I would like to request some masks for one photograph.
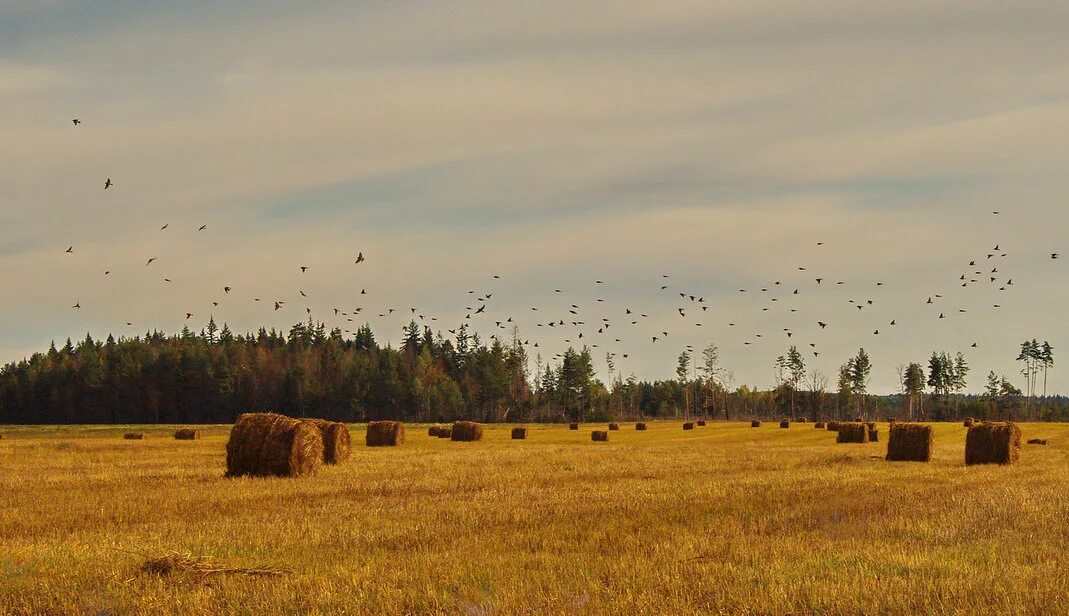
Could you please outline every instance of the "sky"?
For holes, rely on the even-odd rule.
[[[671,378],[682,349],[715,343],[735,385],[772,386],[774,358],[795,343],[833,384],[839,366],[863,346],[872,358],[871,392],[896,391],[898,367],[938,351],[963,352],[971,367],[969,390],[979,392],[990,369],[1024,386],[1015,359],[1023,339],[1048,340],[1056,350],[1048,390],[1069,392],[1059,352],[1069,346],[1064,316],[1069,294],[1069,208],[1069,3],[1043,1],[753,2],[416,1],[167,3],[151,1],[0,0],[0,362],[20,360],[54,341],[202,327],[210,315],[239,332],[288,325],[311,317],[348,329],[360,324],[332,314],[360,309],[381,340],[396,343],[410,315],[444,333],[465,321],[480,335],[510,337],[509,324],[547,361],[569,345],[591,344],[603,379],[610,351],[620,372],[650,379]],[[486,293],[486,312],[465,318]],[[632,326],[625,309],[649,315]]]

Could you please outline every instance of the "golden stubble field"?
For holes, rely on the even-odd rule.
[[[455,443],[427,437],[425,427],[411,425],[402,448],[364,448],[364,426],[353,426],[354,453],[348,462],[303,479],[223,479],[227,426],[206,426],[201,441],[173,441],[173,427],[9,427],[0,430],[0,614],[464,614],[1069,614],[1069,425],[1021,424],[1024,438],[1049,438],[1049,446],[1024,446],[1019,465],[963,467],[964,429],[960,424],[938,424],[934,460],[929,464],[884,462],[887,426],[880,423],[881,443],[836,445],[833,433],[805,424],[751,429],[747,423],[717,423],[685,433],[678,422],[664,422],[637,433],[629,422],[606,443],[590,443],[590,425],[576,433],[563,426],[531,426],[529,441],[511,441],[508,426],[489,426],[483,443]],[[264,577],[231,573],[158,575],[141,571],[146,560],[175,552],[206,556],[225,566],[285,568],[284,575]],[[145,441],[122,441],[121,434],[134,428],[149,434]]]

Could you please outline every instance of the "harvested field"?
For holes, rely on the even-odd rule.
[[[511,441],[512,425],[488,425],[478,446],[463,446],[427,436],[427,425],[410,425],[405,447],[355,448],[348,462],[299,479],[223,479],[228,426],[200,426],[202,440],[175,442],[176,426],[62,427],[3,426],[0,525],[3,553],[0,614],[158,614],[169,616],[243,611],[258,614],[696,614],[943,614],[1020,615],[1069,613],[1064,571],[1069,570],[1069,541],[1063,527],[1069,481],[1069,425],[1019,424],[1023,433],[1048,439],[1049,445],[1023,449],[1018,464],[964,467],[965,432],[959,422],[935,424],[930,464],[886,463],[883,442],[841,447],[820,430],[751,430],[748,421],[731,421],[708,431],[681,432],[678,422],[648,422],[648,431],[620,430],[605,444],[557,426],[529,425],[531,440]],[[134,447],[119,438],[128,430],[148,435]],[[363,440],[363,425],[352,425],[353,436]]]

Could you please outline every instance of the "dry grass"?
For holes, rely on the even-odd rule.
[[[1069,614],[1066,573],[1069,568],[1069,425],[1019,424],[1025,437],[1049,439],[1049,446],[1026,448],[1015,465],[963,466],[965,432],[959,424],[936,424],[931,464],[886,464],[883,443],[836,447],[833,433],[817,430],[751,430],[748,422],[722,422],[709,430],[682,432],[678,422],[648,422],[648,431],[619,430],[609,443],[591,443],[589,435],[559,426],[529,425],[530,441],[511,441],[511,426],[486,426],[483,442],[475,448],[427,436],[425,426],[411,427],[405,447],[355,449],[348,464],[323,467],[317,475],[296,479],[223,477],[228,426],[201,426],[202,440],[176,443],[173,426],[7,427],[0,454],[0,614],[431,614],[468,615],[555,614]],[[208,568],[289,570],[287,575],[151,574],[142,569],[151,555],[211,555]],[[118,436],[133,429],[149,435],[143,442],[123,442]],[[354,439],[364,438],[365,426],[352,425]]]

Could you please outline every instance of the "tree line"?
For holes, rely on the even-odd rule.
[[[366,324],[350,338],[313,321],[295,324],[286,332],[266,330],[239,335],[211,320],[198,334],[187,328],[175,336],[153,331],[140,336],[73,341],[0,368],[0,423],[231,423],[242,411],[263,410],[356,422],[390,418],[418,422],[446,422],[464,418],[484,422],[548,422],[700,417],[730,419],[784,416],[839,420],[852,417],[940,420],[971,416],[995,419],[1069,419],[1069,398],[1045,395],[1046,372],[1053,366],[1053,348],[1033,340],[1021,346],[1025,392],[991,372],[984,395],[964,394],[968,366],[961,354],[933,353],[926,370],[917,362],[899,369],[902,393],[886,396],[867,394],[872,364],[863,348],[840,367],[836,391],[828,391],[829,379],[818,370],[808,370],[800,350],[793,346],[774,361],[775,387],[765,390],[735,384],[732,372],[721,365],[718,347],[710,344],[695,358],[688,349],[680,355],[675,379],[647,381],[617,372],[612,353],[604,357],[609,382],[598,380],[591,349],[569,349],[549,362],[529,357],[516,329],[508,341],[494,336],[487,340],[461,326],[447,337],[411,322],[398,348],[380,345]]]

